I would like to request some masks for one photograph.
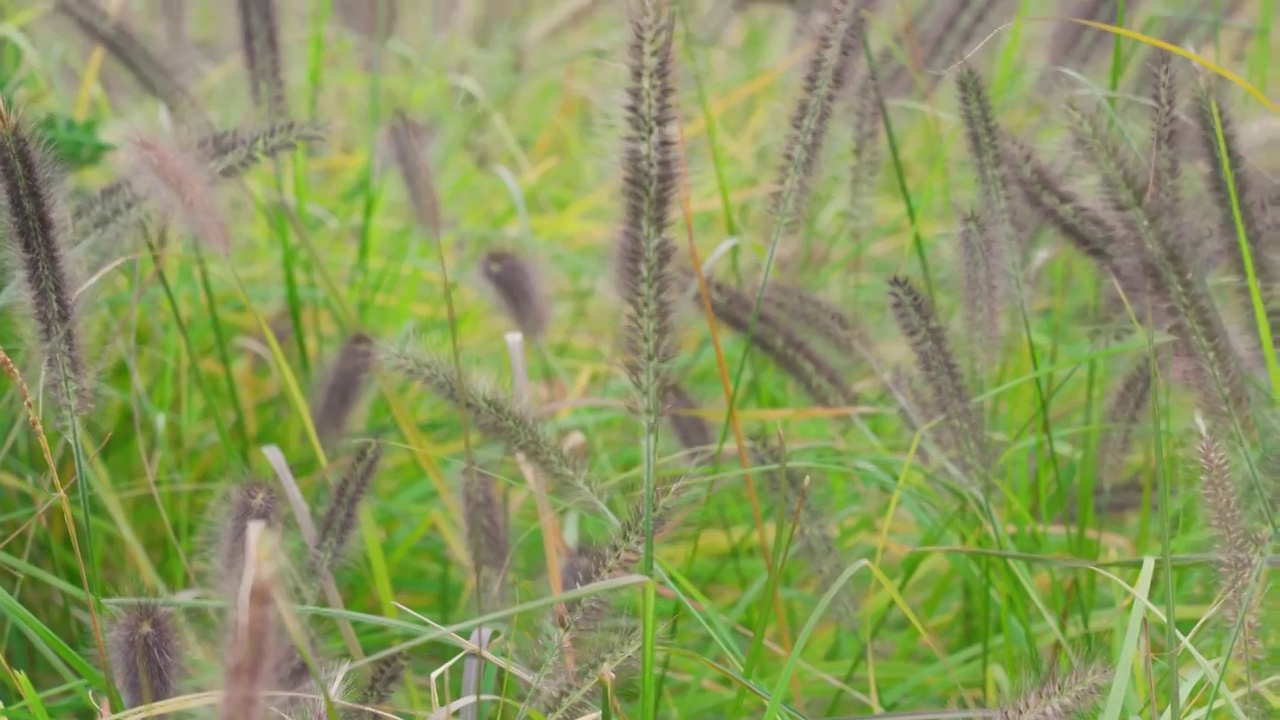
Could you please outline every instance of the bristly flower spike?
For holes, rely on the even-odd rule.
[[[175,695],[181,670],[182,651],[180,635],[176,619],[170,609],[153,601],[143,601],[128,605],[109,629],[110,658],[115,668],[126,710],[169,699]]]
[[[496,249],[486,252],[480,261],[480,275],[496,296],[508,316],[525,337],[534,342],[543,335],[550,323],[551,312],[538,271],[531,260],[523,255],[511,250]]]
[[[806,205],[811,180],[817,168],[831,118],[834,101],[846,82],[852,59],[863,39],[866,17],[875,3],[865,0],[838,0],[830,10],[817,38],[817,45],[810,59],[802,85],[801,94],[791,117],[791,132],[786,143],[779,181],[774,191],[773,206],[779,233],[796,220]]]
[[[365,333],[355,332],[346,339],[329,369],[314,404],[312,418],[318,436],[323,443],[333,442],[344,433],[366,387],[373,368],[374,346],[372,338]]]
[[[0,182],[3,186],[4,223],[30,296],[30,302],[45,355],[46,366],[59,390],[57,400],[69,415],[83,414],[88,409],[90,397],[75,324],[74,301],[62,250],[65,234],[57,196],[34,140],[20,121],[0,99]]]
[[[643,16],[633,21],[630,54],[631,81],[628,91],[627,117],[630,132],[625,141],[623,168],[624,180],[624,216],[617,248],[616,281],[625,304],[626,371],[645,404],[645,418],[656,418],[665,373],[674,353],[672,342],[671,264],[676,248],[667,233],[678,174],[676,142],[672,131],[675,119],[672,59],[674,17],[655,9],[655,2],[645,2]]]

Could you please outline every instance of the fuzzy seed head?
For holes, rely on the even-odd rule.
[[[506,564],[509,551],[507,520],[496,490],[493,476],[477,468],[469,467],[463,471],[463,500],[469,546],[475,566],[502,572]]]
[[[785,227],[796,221],[805,208],[812,179],[817,169],[825,141],[835,99],[845,85],[853,58],[862,43],[867,14],[872,4],[863,0],[837,0],[823,22],[802,83],[801,94],[791,116],[789,135],[773,199],[773,209],[780,227]]]
[[[322,567],[331,571],[333,562],[342,556],[354,528],[360,505],[364,499],[377,472],[382,456],[381,442],[374,441],[362,445],[336,487],[318,530],[318,549],[321,555]]]
[[[281,502],[278,492],[271,486],[258,480],[251,480],[238,486],[231,491],[221,524],[219,544],[220,548],[219,586],[227,593],[233,592],[239,585],[244,566],[246,530],[251,523],[260,522],[269,528],[277,528],[281,521]]]
[[[1113,674],[1111,668],[1101,663],[1091,663],[1077,668],[1065,676],[1053,676],[1033,690],[995,713],[996,720],[1070,720],[1093,709],[1100,699],[1103,691],[1111,680]]]
[[[169,699],[175,695],[182,667],[182,645],[177,621],[170,609],[154,602],[141,602],[127,606],[109,629],[110,657],[126,710]]]
[[[931,405],[948,417],[943,430],[948,449],[969,475],[985,472],[986,464],[982,423],[971,402],[972,394],[967,387],[950,343],[932,305],[909,279],[897,275],[889,281],[890,308],[899,328],[911,347],[924,381],[930,390]]]
[[[14,255],[28,293],[47,368],[54,381],[57,401],[69,415],[80,415],[87,411],[90,398],[76,327],[73,298],[62,247],[65,237],[55,191],[35,142],[24,124],[0,101],[0,182],[3,191],[0,203],[4,215],[5,243]]]
[[[350,419],[366,389],[373,369],[374,345],[372,338],[366,334],[358,332],[348,337],[341,347],[325,377],[312,409],[312,420],[318,436],[322,442],[329,443],[342,436],[349,424]]]
[[[125,141],[125,152],[129,160],[129,171],[137,188],[144,196],[156,198],[165,214],[170,218],[183,222],[192,234],[221,254],[229,254],[231,246],[230,230],[213,190],[214,179],[197,154],[180,147],[174,142],[146,137],[139,134]]]
[[[644,417],[651,422],[656,418],[668,367],[674,355],[671,265],[676,247],[667,234],[672,203],[678,178],[672,58],[674,16],[657,10],[654,3],[645,3],[643,14],[632,22],[632,39],[629,62],[631,74],[626,111],[629,132],[624,142],[623,176],[624,215],[616,252],[616,283],[625,306],[623,323],[625,342],[624,365],[629,378],[644,402]]]
[[[480,276],[498,299],[509,318],[525,337],[535,341],[541,337],[549,325],[551,317],[550,307],[537,269],[529,258],[510,250],[492,250],[485,253],[479,262]]]

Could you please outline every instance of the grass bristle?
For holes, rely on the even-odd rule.
[[[287,114],[286,86],[284,82],[280,40],[280,30],[276,0],[238,0],[237,6],[245,64],[249,75],[252,98],[255,105],[266,108],[268,115],[274,120],[283,119]]]
[[[846,83],[852,61],[862,42],[867,14],[875,4],[866,0],[836,0],[820,29],[802,84],[799,98],[790,118],[790,133],[786,142],[782,164],[772,200],[776,222],[784,227],[798,220],[800,214],[806,206],[812,180],[818,166],[836,98]]]
[[[177,620],[171,609],[152,601],[140,601],[126,606],[110,628],[110,656],[127,710],[175,697],[183,668],[184,654]]]
[[[551,322],[551,309],[539,272],[531,260],[517,251],[496,249],[486,252],[480,261],[480,275],[500,302],[506,314],[525,337],[533,341],[542,337]]]
[[[1261,624],[1257,612],[1258,600],[1248,601],[1254,565],[1264,542],[1263,534],[1251,530],[1252,525],[1245,514],[1233,471],[1226,454],[1216,439],[1207,433],[1202,433],[1197,453],[1201,468],[1201,493],[1208,522],[1214,533],[1218,551],[1218,576],[1223,598],[1224,618],[1228,627],[1234,629],[1237,623],[1243,623],[1242,640],[1237,647],[1250,654],[1261,650]]]
[[[673,435],[684,449],[694,451],[697,459],[707,458],[716,445],[716,439],[711,426],[707,420],[692,413],[699,408],[695,400],[684,387],[676,383],[671,383],[665,389],[663,411]]]
[[[1096,706],[1113,675],[1111,668],[1101,663],[1091,663],[1080,666],[1065,675],[1053,675],[1038,686],[996,712],[997,720],[1070,720],[1090,711]]]
[[[144,196],[157,199],[160,208],[168,218],[183,222],[194,236],[221,254],[230,254],[231,242],[229,226],[214,191],[214,180],[199,155],[173,141],[135,134],[126,141],[125,149],[131,181]]]
[[[103,47],[110,55],[127,68],[137,81],[154,97],[163,103],[184,122],[208,125],[208,120],[202,107],[177,78],[168,66],[140,40],[136,34],[110,15],[94,0],[56,0],[55,6],[60,13],[71,20],[84,35]]]
[[[468,536],[468,544],[474,564],[478,567],[501,573],[505,568],[510,550],[506,514],[498,496],[493,476],[479,468],[469,467],[463,470],[462,490],[464,511]]]
[[[422,385],[441,398],[457,406],[464,407],[473,428],[494,440],[505,443],[512,453],[522,453],[556,489],[581,488],[585,481],[582,469],[557,444],[528,412],[517,407],[511,399],[488,389],[460,380],[457,369],[447,360],[433,355],[412,353],[391,348],[383,348],[379,356],[383,365]]]
[[[385,130],[388,151],[405,187],[410,205],[417,223],[435,238],[440,238],[443,229],[440,203],[429,156],[429,134],[426,127],[410,118],[402,111],[397,111]]]
[[[343,435],[360,400],[367,388],[372,371],[375,347],[371,337],[361,331],[350,335],[344,342],[327,372],[312,408],[312,419],[317,435],[322,442],[329,443]]]
[[[325,139],[324,127],[316,123],[281,122],[250,130],[230,129],[200,136],[194,143],[195,152],[203,159],[205,175],[225,180],[239,177],[266,159],[294,149],[303,143],[318,143]],[[77,244],[114,238],[145,217],[148,205],[144,187],[122,178],[71,206],[72,233]]]
[[[929,390],[930,405],[944,414],[946,419],[942,430],[947,449],[970,477],[987,471],[984,431],[981,417],[972,403],[973,394],[967,386],[945,330],[941,325],[931,304],[909,279],[897,275],[889,280],[889,295],[891,311],[903,335],[908,341],[914,354],[923,381]]]
[[[718,322],[738,333],[745,334],[752,330],[750,341],[755,348],[771,358],[779,367],[796,381],[814,401],[829,407],[844,407],[854,404],[856,396],[838,369],[793,329],[790,323],[774,314],[768,307],[760,307],[753,329],[751,322],[754,298],[712,277],[706,277],[706,283],[711,306]],[[694,300],[701,307],[701,297],[695,295]]]
[[[328,571],[333,570],[333,564],[343,556],[355,526],[360,507],[378,470],[382,455],[381,442],[375,441],[362,443],[336,487],[318,529],[317,551],[318,565]]]
[[[675,16],[662,12],[652,0],[645,1],[641,15],[631,22],[630,75],[626,113],[630,133],[624,141],[623,175],[624,215],[616,251],[615,281],[624,304],[624,367],[643,404],[642,416],[650,434],[657,423],[668,368],[676,352],[672,338],[672,262],[676,247],[667,233],[678,173],[673,110],[672,46]]]
[[[270,528],[277,528],[281,520],[281,499],[273,487],[257,480],[250,480],[231,489],[220,523],[218,585],[229,595],[240,583],[244,559],[247,527],[254,522],[259,522]]]
[[[1254,272],[1261,290],[1273,333],[1280,331],[1280,310],[1276,303],[1276,293],[1280,291],[1280,276],[1273,259],[1274,248],[1267,245],[1267,199],[1256,191],[1255,170],[1245,161],[1232,117],[1216,83],[1200,76],[1194,111],[1199,139],[1204,153],[1208,160],[1208,183],[1216,210],[1217,230],[1215,234],[1222,246],[1222,253],[1234,261],[1237,283],[1246,307],[1252,305],[1243,258],[1238,239],[1241,228],[1249,248]],[[1239,208],[1240,226],[1238,230],[1233,206]],[[1228,182],[1228,171],[1234,188],[1235,205]],[[1218,135],[1219,128],[1221,132],[1221,144]]]
[[[983,339],[988,344],[995,344],[1000,327],[1000,319],[1009,299],[1006,278],[1013,278],[1016,284],[1022,265],[1021,256],[1025,249],[1011,202],[1006,180],[1000,129],[996,123],[986,84],[976,70],[967,64],[960,69],[957,81],[960,107],[970,155],[977,172],[982,200],[982,231],[969,233],[977,246],[970,255],[984,259],[981,263],[964,262],[965,271],[981,271],[982,275],[966,279],[966,287],[974,288],[974,299],[981,304],[974,310],[985,317]],[[978,223],[971,223],[970,228],[976,231]],[[1013,298],[1013,302],[1021,302],[1022,298]]]
[[[56,389],[54,399],[69,416],[82,415],[89,409],[91,397],[76,322],[74,301],[63,246],[67,239],[59,207],[59,197],[48,172],[48,164],[41,156],[36,141],[21,121],[0,100],[0,183],[3,187],[3,209],[6,240],[19,266],[44,354],[46,367]]]
[[[1120,471],[1129,455],[1135,430],[1149,408],[1155,369],[1150,361],[1145,360],[1132,368],[1123,378],[1114,391],[1104,419],[1104,434],[1097,451],[1099,479],[1104,482],[1111,482]]]
[[[400,680],[408,663],[408,655],[404,652],[397,652],[375,662],[368,681],[363,687],[358,697],[357,704],[364,707],[376,707],[383,704],[391,697],[395,686]],[[366,711],[361,716],[371,719],[378,716]]]

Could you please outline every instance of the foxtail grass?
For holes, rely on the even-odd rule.
[[[1236,646],[1240,657],[1257,659],[1262,653],[1260,606],[1259,598],[1250,594],[1255,564],[1265,545],[1265,535],[1253,530],[1253,524],[1246,515],[1230,462],[1218,441],[1203,431],[1196,451],[1201,468],[1200,488],[1204,511],[1215,538],[1218,553],[1217,572],[1221,592],[1224,619],[1230,628],[1242,627],[1241,641]]]
[[[368,387],[373,369],[375,346],[371,337],[361,331],[350,335],[343,343],[328,369],[312,407],[312,421],[318,436],[323,443],[331,443],[344,435],[354,413]]]
[[[479,262],[480,276],[496,298],[510,320],[521,333],[531,341],[536,342],[544,335],[551,322],[552,308],[539,272],[532,260],[520,253],[512,250],[494,249],[485,253]]]
[[[899,328],[911,347],[923,382],[927,388],[931,407],[945,415],[939,441],[972,482],[983,479],[989,471],[984,427],[981,416],[973,404],[974,395],[966,383],[950,341],[931,304],[908,278],[896,276],[889,280],[890,309]]]
[[[171,609],[153,601],[140,601],[125,607],[111,625],[109,632],[111,661],[117,670],[117,681],[127,710],[169,699],[178,694],[178,684],[183,672],[184,651],[178,621]]]
[[[242,50],[250,81],[251,95],[255,105],[264,108],[271,120],[281,120],[288,115],[285,82],[283,76],[283,63],[280,39],[280,27],[276,0],[238,0],[237,8],[241,31]]]
[[[1113,675],[1112,668],[1100,663],[1090,663],[1078,667],[1066,674],[1054,674],[1015,700],[997,710],[994,717],[998,720],[1070,720],[1091,711],[1101,699],[1102,694]]]
[[[464,409],[474,429],[491,439],[505,444],[512,454],[522,453],[557,489],[590,493],[584,470],[553,441],[529,412],[521,408],[510,398],[494,391],[460,379],[451,362],[437,356],[384,347],[378,353],[380,364],[423,386],[442,399]]]
[[[706,277],[707,295],[717,320],[729,328],[747,337],[752,348],[770,357],[777,366],[795,380],[814,401],[828,407],[845,407],[853,404],[857,398],[840,371],[782,318],[776,316],[770,308],[758,307],[758,312],[753,313],[753,303],[750,296],[713,277]]]
[[[204,109],[196,98],[190,94],[168,66],[130,29],[118,19],[112,17],[94,0],[56,0],[55,6],[59,13],[70,19],[80,32],[101,46],[130,72],[138,83],[150,94],[161,102],[184,124],[208,126],[210,121]]]
[[[624,369],[638,397],[642,427],[644,544],[642,573],[652,575],[654,566],[653,521],[657,488],[657,441],[670,365],[677,352],[673,340],[672,263],[676,246],[667,233],[678,174],[674,119],[673,52],[674,18],[659,0],[645,0],[631,24],[632,38],[629,55],[630,80],[626,112],[630,133],[624,140],[623,176],[624,190],[623,219],[615,252],[615,281],[623,302]]]
[[[11,109],[0,102],[0,183],[3,187],[3,210],[9,249],[19,266],[45,359],[45,366],[57,391],[54,398],[69,418],[83,414],[89,409],[92,397],[77,327],[73,294],[64,248],[68,240],[61,209],[61,199],[50,175],[50,168],[29,131]]]

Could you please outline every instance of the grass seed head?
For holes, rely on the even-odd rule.
[[[57,389],[55,399],[70,416],[87,413],[91,397],[78,334],[73,296],[63,246],[67,241],[58,193],[36,141],[25,124],[0,100],[0,183],[3,194],[0,198],[10,249],[19,266],[44,353],[46,366]]]
[[[521,333],[532,341],[542,337],[551,322],[551,308],[538,270],[530,259],[519,253],[511,250],[495,249],[484,253],[479,264],[480,276],[498,299],[507,315]]]
[[[152,601],[144,601],[127,605],[109,629],[110,657],[126,710],[169,699],[177,694],[177,687],[182,671],[183,650],[177,621],[171,609]]]

